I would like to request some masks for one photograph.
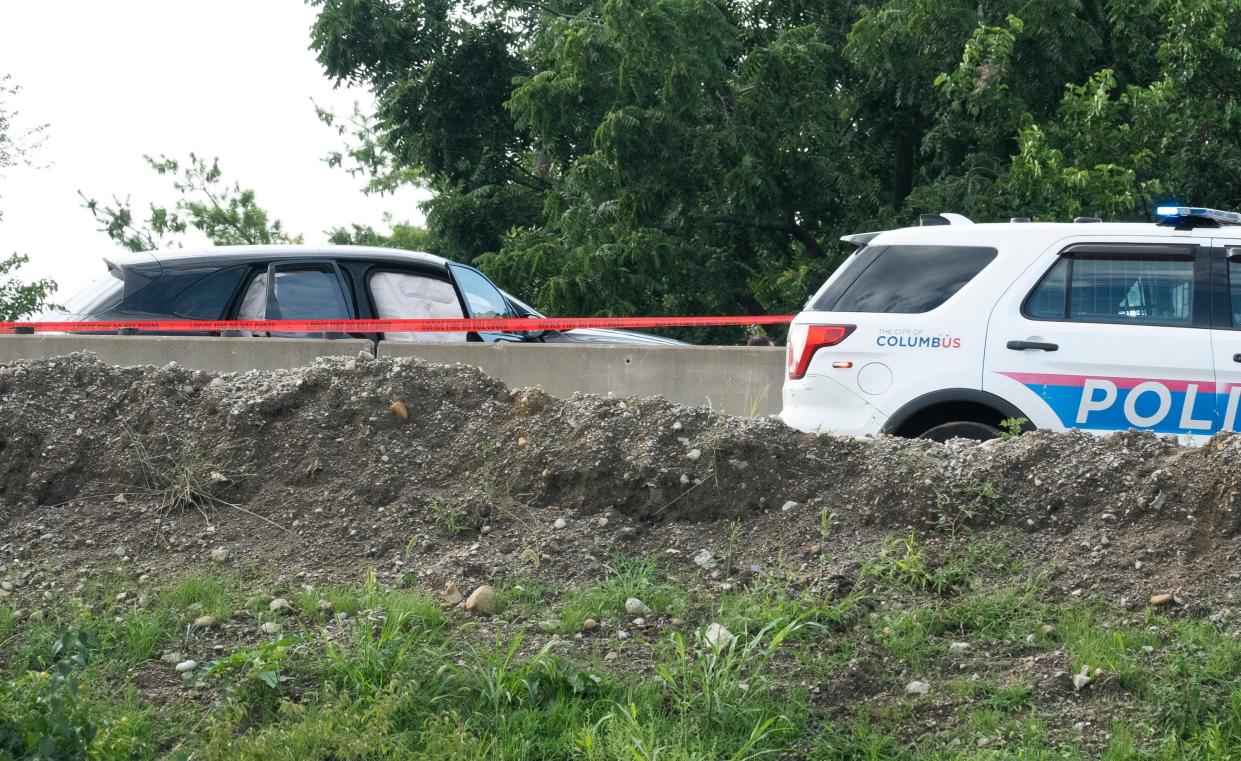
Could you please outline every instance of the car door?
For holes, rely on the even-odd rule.
[[[355,318],[355,313],[341,271],[335,262],[322,260],[298,260],[270,263],[266,269],[254,272],[242,295],[238,309],[237,320],[345,320]],[[344,337],[343,333],[282,333],[270,333],[274,337]]]
[[[470,318],[476,319],[497,318],[513,318],[517,316],[511,305],[498,288],[482,273],[472,268],[461,265],[451,264],[449,269]],[[517,332],[478,332],[469,334],[485,342],[507,341],[516,342],[527,340],[526,336]]]
[[[1210,326],[1210,251],[1191,240],[1171,243],[1166,238],[1149,241],[1099,241],[1076,243],[1048,251],[1000,298],[989,322],[983,388],[1012,402],[1039,428],[1079,428],[1098,433],[1134,428],[1193,437],[1208,436],[1216,427],[1216,402]]]
[[[1238,430],[1238,405],[1241,401],[1241,236],[1229,238],[1220,237],[1213,240],[1212,259],[1215,302],[1213,326],[1211,332],[1216,377],[1217,419],[1221,430]]]

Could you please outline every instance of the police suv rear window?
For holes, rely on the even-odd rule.
[[[883,247],[870,247],[859,255],[850,272],[818,299],[812,308],[819,311],[913,314],[927,312],[943,304],[969,282],[995,258],[997,252],[995,248],[947,246],[900,245]]]

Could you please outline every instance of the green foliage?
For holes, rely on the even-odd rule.
[[[1010,440],[1019,436],[1030,422],[1028,418],[1022,417],[1006,418],[1000,422],[1001,432],[999,437],[1003,440]]]
[[[693,716],[708,725],[723,729],[736,728],[742,731],[750,730],[769,715],[771,666],[784,641],[801,627],[800,622],[772,622],[753,634],[743,632],[730,639],[709,640],[702,630],[696,631],[692,644],[678,633],[673,633],[668,651],[654,669],[671,695],[673,710]]]
[[[989,482],[965,486],[962,494],[955,496],[942,492],[937,492],[935,503],[935,525],[938,530],[948,533],[954,540],[962,534],[973,520],[981,515],[1003,515],[1002,492],[999,487]]]
[[[766,313],[796,309],[847,253],[838,235],[911,223],[919,212],[952,210],[990,221],[1016,216],[1066,220],[1077,215],[1143,220],[1154,202],[1172,197],[1223,208],[1241,206],[1241,7],[1231,0],[1157,0],[1135,3],[1035,0],[893,0],[743,3],[736,0],[501,0],[485,4],[420,0],[312,0],[320,9],[311,44],[329,77],[373,90],[377,109],[345,118],[322,114],[348,144],[329,160],[370,177],[372,191],[419,183],[436,194],[426,205],[431,249],[479,265],[501,284],[554,314]],[[739,330],[694,334],[741,339]]]
[[[150,752],[125,716],[114,718],[92,704],[79,681],[79,674],[86,666],[97,645],[87,632],[70,630],[63,633],[53,644],[47,659],[54,664],[48,671],[32,672],[0,685],[0,757],[44,759],[95,759],[103,761],[146,758]]]
[[[652,560],[639,560],[621,556],[604,565],[604,578],[584,589],[568,593],[559,613],[563,632],[577,632],[586,618],[601,620],[624,615],[626,599],[637,598],[654,611],[676,615],[682,613],[686,604],[684,590],[666,580],[657,563]]]
[[[159,175],[173,177],[173,187],[180,197],[170,206],[151,204],[145,217],[135,213],[128,200],[113,196],[111,205],[104,204],[79,192],[85,208],[101,226],[100,230],[119,245],[132,251],[144,251],[182,245],[182,238],[192,228],[216,245],[233,245],[301,242],[301,236],[289,236],[280,221],[271,219],[266,211],[257,204],[255,190],[242,188],[238,182],[225,183],[217,158],[209,161],[191,152],[186,162],[164,157],[144,156],[145,161]]]
[[[56,283],[49,279],[42,279],[25,284],[14,276],[17,269],[29,261],[28,256],[13,254],[7,258],[0,260],[0,322],[13,321],[39,313],[52,305],[51,298],[57,289]]]
[[[371,246],[393,248],[422,252],[428,251],[429,235],[425,229],[406,223],[392,224],[390,215],[385,215],[385,221],[392,229],[386,234],[377,231],[370,226],[354,224],[349,228],[338,227],[328,231],[328,242],[335,245]]]
[[[116,594],[133,581],[127,572],[84,578],[79,591],[59,591],[39,604],[40,620],[20,619],[0,606],[0,758],[139,759],[533,759],[736,761],[793,755],[823,761],[992,761],[1003,758],[1130,761],[1232,760],[1241,744],[1241,644],[1230,626],[1181,611],[1168,618],[1152,608],[1136,619],[1132,611],[1100,603],[1049,598],[1044,578],[1011,580],[1011,568],[966,545],[933,562],[934,546],[919,546],[927,572],[949,564],[971,580],[946,597],[898,585],[861,600],[856,592],[829,606],[791,578],[759,580],[755,589],[699,590],[706,601],[685,611],[685,617],[728,622],[737,640],[708,642],[701,628],[690,634],[635,635],[616,664],[596,662],[594,642],[484,629],[474,617],[447,610],[421,591],[384,588],[370,572],[360,584],[306,592],[300,607],[323,598],[357,613],[270,643],[236,622],[204,632],[183,631],[180,647],[195,656],[213,643],[224,649],[205,669],[177,678],[168,664],[142,661],[132,653],[133,642],[169,642],[189,606],[206,603],[236,610],[245,588],[240,579],[193,576],[165,586],[152,582],[141,601]],[[1026,661],[1031,655],[1068,668],[1084,663],[1104,669],[1105,676],[1085,690],[1033,688]],[[668,580],[652,564],[624,559],[598,585],[641,590],[653,600]],[[1079,735],[1065,719],[1091,707],[1106,711],[1109,737]],[[915,676],[932,683],[932,699],[888,700]],[[937,706],[938,731],[914,737],[921,712]],[[949,641],[972,641],[975,651],[949,655]],[[524,584],[510,593],[524,603],[537,587]],[[879,699],[855,700],[863,690]]]
[[[970,581],[977,571],[976,564],[979,559],[972,551],[959,552],[942,559],[936,559],[924,544],[918,544],[916,532],[911,532],[907,538],[889,540],[880,554],[866,561],[863,565],[860,575],[862,579],[874,578],[894,587],[918,591],[931,591],[941,594],[949,592]]]
[[[224,686],[224,696],[236,699],[239,692],[256,693],[260,696],[273,697],[282,691],[283,685],[290,678],[282,672],[282,665],[290,648],[299,642],[294,638],[287,637],[271,642],[263,643],[252,649],[238,651],[210,663],[203,669],[202,678],[219,680]],[[252,706],[259,701],[250,696],[248,701]]]

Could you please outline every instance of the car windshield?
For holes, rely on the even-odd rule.
[[[537,318],[545,317],[532,307],[511,295],[507,292],[501,291],[502,295],[515,307],[521,312]]]

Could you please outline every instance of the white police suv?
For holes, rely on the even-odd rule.
[[[1021,420],[1024,428],[1079,429],[1102,433],[1133,428],[1200,441],[1220,430],[1236,430],[1241,390],[1241,214],[1199,208],[1159,207],[1157,224],[1116,224],[1081,218],[1072,223],[975,224],[956,214],[923,215],[921,226],[845,237],[859,248],[829,279],[794,320],[790,329],[782,419],[797,429],[855,435],[883,433],[939,440],[992,437]]]

